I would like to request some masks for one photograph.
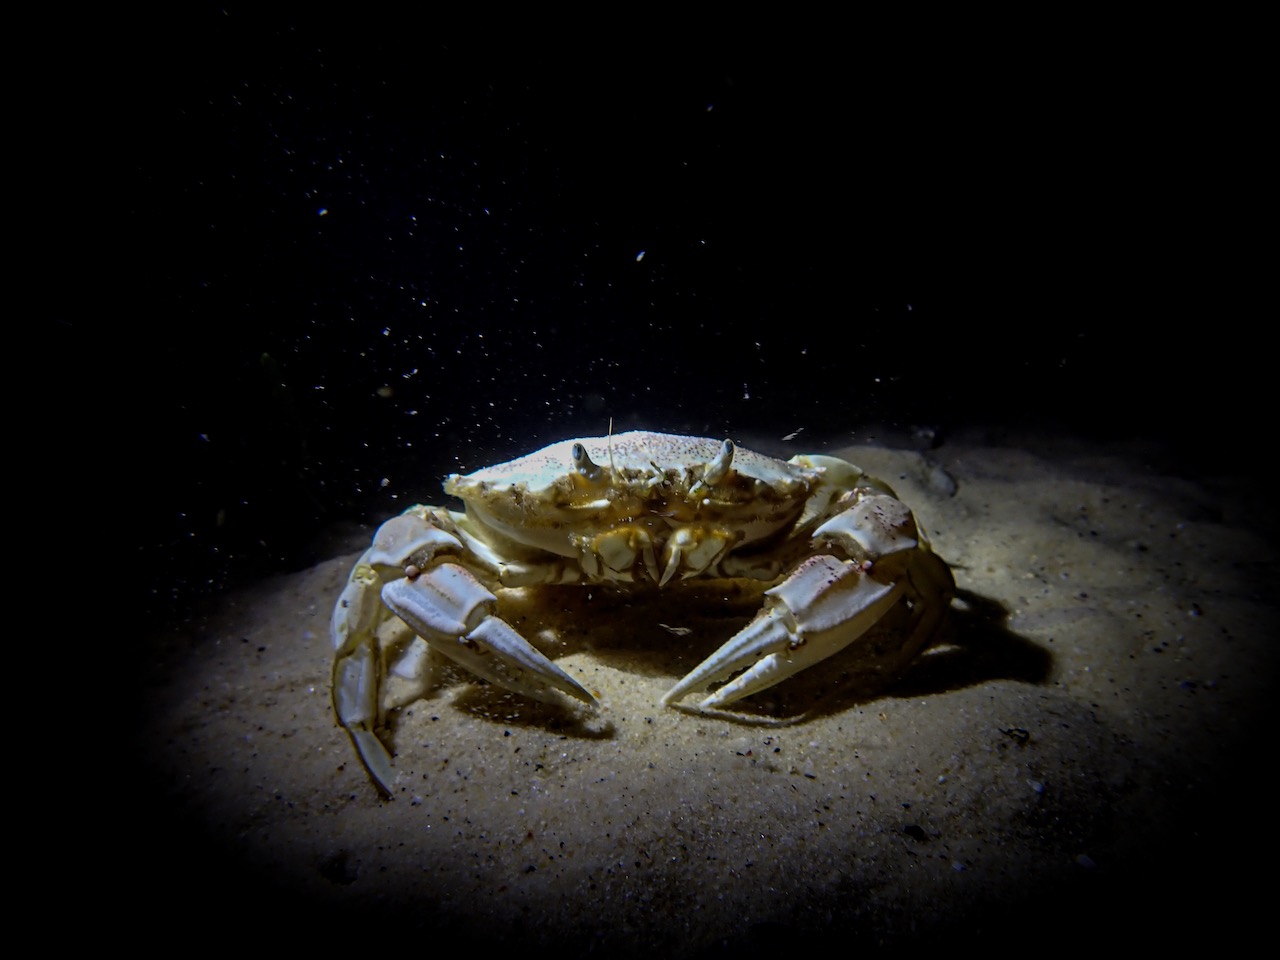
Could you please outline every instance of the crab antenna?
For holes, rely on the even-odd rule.
[[[609,419],[607,448],[609,457],[610,473],[611,479],[616,477],[612,448],[612,435],[613,419],[611,415]]]

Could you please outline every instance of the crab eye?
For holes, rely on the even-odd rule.
[[[731,468],[735,447],[731,439],[724,439],[719,454],[707,465],[703,479],[706,484],[717,484],[727,476]]]
[[[582,443],[574,443],[571,452],[574,468],[580,475],[589,480],[594,481],[599,480],[601,473],[601,468],[590,459]]]

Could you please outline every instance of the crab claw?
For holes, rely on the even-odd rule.
[[[398,579],[384,585],[381,594],[384,604],[430,644],[471,672],[503,688],[546,702],[557,702],[556,690],[593,706],[596,701],[591,694],[524,639],[510,625],[492,613],[497,598],[468,571],[454,563],[442,563],[413,578]]]
[[[882,583],[868,576],[861,564],[823,555],[806,560],[782,583],[766,592],[764,608],[758,617],[684,677],[662,699],[666,706],[740,671],[747,670],[699,703],[699,710],[720,707],[767,688],[847,647],[861,636],[897,602],[904,589],[902,582]]]

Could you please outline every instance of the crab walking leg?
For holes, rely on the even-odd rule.
[[[386,614],[376,589],[380,578],[371,561],[372,549],[365,553],[355,565],[332,618],[331,632],[335,647],[331,685],[333,708],[340,724],[348,733],[364,765],[381,791],[389,797],[394,776],[389,753],[374,732],[380,721],[380,657],[377,649],[376,628]]]
[[[956,587],[950,567],[930,550],[926,549],[915,553],[908,569],[910,581],[921,601],[916,604],[912,616],[909,639],[901,646],[901,657],[904,664],[926,647],[938,631],[954,597]]]
[[[331,618],[331,636],[335,651],[332,673],[332,701],[338,721],[350,736],[365,767],[381,791],[389,797],[394,776],[390,755],[375,732],[382,722],[382,699],[383,659],[377,632],[391,615],[379,597],[382,584],[405,576],[405,567],[412,562],[426,563],[438,555],[459,552],[464,548],[459,539],[437,525],[444,513],[425,507],[416,507],[384,523],[376,533],[369,549],[356,561]]]
[[[492,613],[497,598],[468,571],[455,563],[442,563],[413,578],[397,579],[382,588],[382,601],[432,646],[471,672],[499,686],[541,701],[557,702],[556,690],[594,706],[596,701],[590,693],[547,658],[504,621]]]
[[[883,584],[866,575],[858,563],[819,555],[802,563],[785,582],[767,591],[763,613],[687,675],[664,696],[666,706],[748,667],[747,671],[699,703],[700,710],[723,706],[765,689],[847,647],[878,621],[898,600],[904,589],[902,582]]]

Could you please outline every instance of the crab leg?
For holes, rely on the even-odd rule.
[[[748,667],[747,671],[700,702],[699,709],[720,707],[765,689],[847,647],[868,630],[897,602],[904,589],[902,582],[882,583],[865,574],[862,564],[824,555],[805,560],[784,582],[766,592],[765,606],[758,617],[676,684],[662,699],[668,705]]]
[[[378,621],[385,616],[377,591],[378,575],[370,560],[372,548],[362,556],[355,566],[334,612],[331,628],[335,649],[331,687],[334,710],[340,724],[350,736],[365,767],[381,791],[388,796],[393,778],[390,755],[375,733],[380,711],[380,668],[375,636]]]
[[[369,549],[357,561],[334,611],[330,629],[335,649],[332,678],[333,705],[338,721],[350,736],[366,769],[384,795],[390,796],[394,775],[390,754],[376,733],[382,723],[385,656],[379,632],[396,616],[426,642],[477,675],[497,685],[540,700],[555,701],[557,690],[590,704],[596,703],[590,693],[533,647],[508,624],[493,613],[497,598],[460,562],[465,557],[483,570],[491,566],[443,509],[416,507],[380,526]],[[398,673],[411,670],[412,651],[403,649],[393,669]]]
[[[455,563],[442,563],[415,576],[386,583],[381,592],[383,603],[432,646],[471,672],[499,686],[541,701],[557,702],[556,690],[589,704],[596,703],[592,695],[524,639],[509,624],[493,614],[496,597],[467,570]]]
[[[376,633],[390,615],[380,600],[380,587],[386,580],[404,577],[406,564],[463,549],[459,540],[420,514],[406,513],[381,525],[370,547],[356,562],[331,619],[331,635],[335,650],[332,674],[332,701],[338,721],[350,736],[365,767],[381,791],[389,796],[394,778],[390,755],[375,732],[381,721],[382,658]]]

